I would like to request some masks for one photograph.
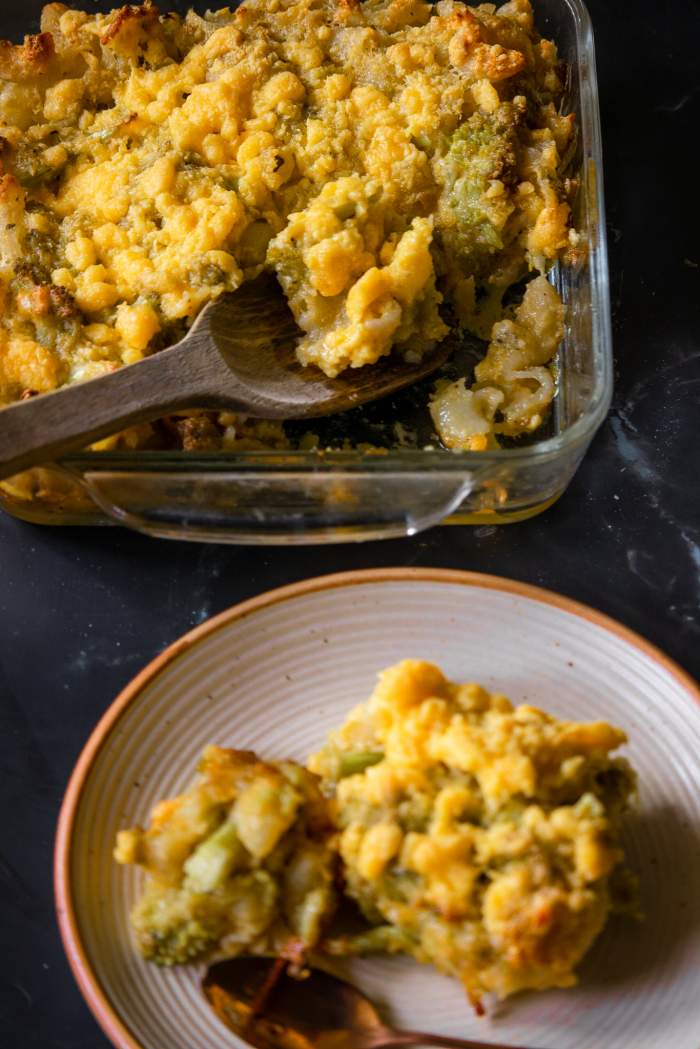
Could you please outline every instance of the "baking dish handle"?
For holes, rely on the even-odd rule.
[[[474,488],[474,473],[457,471],[439,477],[420,472],[341,471],[306,473],[290,471],[232,471],[224,469],[189,473],[185,476],[175,471],[86,471],[79,479],[102,511],[117,523],[154,536],[195,541],[261,545],[333,543],[410,536],[439,523],[465,503]]]

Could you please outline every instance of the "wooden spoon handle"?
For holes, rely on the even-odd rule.
[[[90,381],[73,385],[8,406],[0,411],[0,480],[31,466],[51,461],[131,425],[154,419],[178,407],[205,407],[212,399],[202,396],[201,372],[205,363],[188,340],[135,364]]]
[[[365,1046],[365,1049],[388,1049],[414,1045],[442,1047],[442,1049],[520,1049],[515,1046],[506,1046],[501,1043],[486,1043],[476,1040],[467,1040],[413,1031],[394,1030],[386,1028],[379,1032],[376,1040],[371,1047]]]

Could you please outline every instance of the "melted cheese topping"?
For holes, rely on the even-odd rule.
[[[454,322],[488,334],[504,290],[532,268],[542,269],[566,247],[568,213],[560,178],[573,120],[556,112],[561,91],[555,46],[536,33],[528,0],[472,8],[452,0],[366,0],[248,0],[234,13],[162,15],[150,3],[95,15],[52,4],[45,8],[41,34],[19,47],[0,45],[0,401],[86,379],[132,362],[179,337],[205,303],[268,267],[275,270],[302,330],[299,359],[331,375],[374,362],[394,348],[414,360],[447,334],[448,325],[437,309],[446,299]]]

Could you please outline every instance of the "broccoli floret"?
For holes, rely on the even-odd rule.
[[[448,182],[450,186],[449,201],[455,215],[457,227],[452,236],[452,246],[460,256],[468,256],[474,265],[503,248],[502,227],[510,211],[506,196],[499,202],[490,201],[485,195],[492,181],[498,179],[507,187],[512,182],[516,165],[516,131],[519,113],[511,103],[503,103],[494,114],[475,113],[454,132],[445,161]]]
[[[276,882],[266,871],[258,870],[227,878],[221,886],[210,892],[197,892],[188,887],[164,886],[156,881],[151,882],[133,912],[132,921],[138,945],[144,957],[164,966],[187,963],[202,958],[214,950],[225,935],[233,943],[249,945],[263,934],[275,917],[278,894]]]
[[[195,960],[208,952],[221,936],[225,924],[223,916],[215,913],[201,914],[192,905],[193,901],[178,889],[147,891],[137,905],[132,916],[133,925],[140,951],[145,958],[163,966],[182,964]]]
[[[198,921],[190,921],[182,925],[176,926],[163,936],[157,935],[151,930],[146,930],[137,938],[143,956],[159,965],[167,967],[178,964],[185,964],[196,960],[211,950],[219,938],[218,930]]]

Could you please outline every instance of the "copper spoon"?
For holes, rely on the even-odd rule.
[[[374,365],[346,371],[332,380],[315,367],[302,367],[293,352],[300,332],[273,276],[264,274],[206,307],[182,341],[137,363],[92,380],[18,402],[0,411],[0,480],[32,465],[49,462],[124,428],[187,408],[226,409],[263,419],[305,419],[337,413],[390,394],[433,372],[444,362],[454,346],[446,339],[419,363],[411,364],[396,356],[383,358]]]
[[[304,970],[308,974],[300,979],[290,976],[285,965],[274,959],[241,957],[210,966],[202,982],[203,992],[218,1017],[233,1033],[258,1049],[380,1049],[391,1046],[423,1045],[438,1046],[448,1049],[518,1049],[494,1043],[460,1039],[411,1031],[393,1030],[383,1023],[373,1003],[352,985],[319,969]]]

